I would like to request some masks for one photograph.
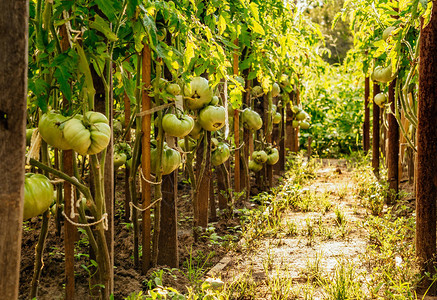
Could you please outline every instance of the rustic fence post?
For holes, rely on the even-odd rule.
[[[3,31],[0,35],[0,152],[1,158],[0,163],[1,174],[0,179],[0,285],[1,297],[5,299],[18,299],[19,275],[22,229],[24,189],[25,137],[26,117],[27,81],[28,41],[28,2],[21,0],[2,0],[0,4],[0,27]]]

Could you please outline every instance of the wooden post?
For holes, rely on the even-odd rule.
[[[5,0],[0,2],[0,27],[3,31],[0,35],[0,152],[1,158],[0,163],[1,174],[0,179],[0,285],[1,297],[5,299],[18,299],[20,258],[21,247],[24,189],[24,174],[26,135],[27,80],[28,42],[28,2],[21,0]]]
[[[142,173],[145,179],[149,181],[151,180],[151,168],[150,153],[151,149],[150,145],[151,125],[151,115],[149,114],[142,117],[142,154],[141,159]],[[142,273],[145,274],[151,265],[151,223],[150,208],[142,212]],[[151,48],[146,44],[144,44],[142,55],[142,83],[144,84],[144,88],[142,92],[142,111],[151,110],[151,100],[146,89],[151,86]],[[148,207],[151,203],[151,184],[142,179],[142,200],[143,208]]]
[[[432,277],[435,272],[434,265],[436,250],[436,211],[437,189],[437,87],[437,6],[433,4],[431,19],[427,26],[423,28],[423,18],[421,21],[422,28],[420,42],[419,85],[417,144],[416,203],[416,252],[422,272],[429,272],[431,277],[425,276],[420,286],[424,291],[429,285]],[[430,295],[435,294],[435,287],[432,290]]]
[[[66,282],[65,299],[70,300],[75,299],[75,287],[74,264],[74,246],[76,231],[76,229],[74,225],[67,221],[65,221],[64,226],[64,233],[65,255],[65,278]],[[74,156],[72,150],[63,150],[63,172],[68,175],[73,176],[73,164]],[[67,216],[70,216],[71,210],[72,209],[71,204],[71,191],[72,187],[70,183],[64,181],[64,198],[65,212]],[[72,219],[76,221],[77,217]]]
[[[226,168],[224,163],[216,168],[217,187],[218,195],[218,206],[221,212],[222,211],[228,209],[228,197],[226,197],[223,193],[227,194],[228,193],[226,181],[227,174]]]
[[[267,95],[267,99],[268,99],[267,103],[265,101],[264,104],[267,104],[267,107],[265,105],[265,120],[264,118],[265,124],[265,138],[267,143],[270,144],[272,143],[272,129],[271,131],[273,125],[272,120],[272,115],[271,111],[273,102],[272,92],[270,90]],[[268,187],[271,188],[273,185],[273,166],[271,165],[265,164],[266,172],[266,182]]]
[[[285,171],[286,154],[285,143],[286,139],[285,124],[285,106],[284,102],[281,108],[280,107],[281,121],[280,125],[281,131],[279,146],[279,159],[278,166],[281,171]]]
[[[161,217],[160,221],[161,227],[161,231],[159,237],[159,244],[158,259],[157,261],[159,265],[166,265],[175,268],[179,267],[178,243],[177,236],[177,207],[176,203],[177,199],[177,176],[178,172],[177,170],[167,175],[163,175],[162,180],[162,190],[161,213]]]
[[[378,105],[373,102],[373,118],[372,122],[373,128],[372,154],[372,165],[374,173],[377,178],[379,178],[379,167],[380,135],[380,131],[379,114],[380,110]],[[380,88],[378,83],[374,82],[373,85],[373,95],[375,95],[379,93],[380,92]]]
[[[370,148],[370,111],[369,107],[370,87],[370,80],[368,76],[366,76],[365,79],[365,83],[364,104],[364,113],[363,134],[363,149],[365,154],[367,154]]]
[[[77,238],[77,228],[69,222],[67,220],[64,224],[64,236],[65,258],[65,300],[71,300],[75,298],[75,293],[74,256],[74,243]],[[73,165],[74,161],[74,154],[72,150],[62,151],[63,161],[62,165],[64,173],[73,177],[74,173]],[[71,192],[72,186],[68,182],[64,182],[64,199],[65,207],[64,209],[67,216],[70,216],[71,208]],[[60,35],[62,38],[60,42],[61,50],[66,52],[70,47],[68,40],[68,35],[66,26],[65,24],[60,27]],[[77,217],[72,219],[77,222]],[[65,105],[68,103],[66,100]]]
[[[398,101],[395,98],[395,91],[396,79],[390,83],[389,88],[389,103],[391,103],[391,110],[393,113],[388,114],[388,142],[387,159],[387,163],[388,167],[387,174],[389,185],[389,192],[387,198],[387,204],[395,204],[399,190],[399,139],[400,141],[399,132],[399,126],[395,116],[394,117],[395,105],[395,101]]]
[[[252,139],[253,135],[251,131],[243,127],[243,141],[244,145],[242,149],[240,160],[243,166],[243,171],[240,176],[242,184],[242,189],[246,190],[245,191],[244,199],[247,203],[250,197],[250,171],[248,167],[249,158],[250,154],[250,148],[253,143]],[[247,80],[249,72],[249,69],[245,69],[243,73],[245,80],[245,92],[243,95],[243,100],[246,107],[251,107],[250,94],[251,81]]]
[[[106,150],[106,155],[103,174],[104,174],[104,190],[105,212],[107,213],[108,229],[104,233],[105,238],[108,249],[110,267],[108,277],[108,283],[105,282],[104,293],[109,295],[113,293],[114,286],[113,281],[114,273],[113,269],[114,261],[114,189],[113,191],[114,183],[113,156],[113,132],[112,128],[113,118],[112,114],[113,110],[112,83],[112,75],[109,79],[108,84],[110,85],[109,90],[109,111],[106,111],[106,89],[101,77],[95,72],[94,68],[91,68],[91,72],[93,76],[93,81],[96,92],[95,97],[95,110],[104,114],[105,114],[109,122],[109,126],[111,127],[111,138]],[[112,69],[112,63],[110,63],[108,67]],[[111,75],[113,73],[109,71]]]
[[[290,95],[290,100],[288,104],[286,105],[285,118],[285,148],[291,151],[293,150],[294,146],[293,147],[294,141],[294,129],[292,126],[293,117],[294,115],[292,109],[294,92],[292,92],[288,95]]]
[[[197,207],[197,213],[198,211],[197,219],[195,216],[195,227],[199,226],[205,229],[208,225],[208,211],[209,191],[211,172],[211,166],[210,159],[211,153],[210,148],[211,142],[211,132],[205,131],[202,141],[199,146],[197,151],[196,168],[196,178],[198,178],[198,183],[197,181],[198,189],[196,194],[196,198],[194,202]],[[204,167],[201,166],[204,162]],[[204,170],[202,173],[202,169]]]
[[[125,213],[124,214],[124,218],[125,222],[129,222],[130,216],[130,204],[131,200],[129,188],[129,182],[130,170],[126,166],[125,171],[125,176],[124,189],[125,193],[124,206]],[[130,100],[127,94],[125,92],[124,97],[124,108],[125,124],[124,124],[127,131],[128,132],[126,136],[126,141],[129,142],[131,141],[131,136],[129,124],[130,120],[131,111]]]
[[[218,221],[217,217],[215,197],[214,178],[213,173],[210,179],[210,190],[209,209],[210,212],[209,217],[209,221],[214,222]]]
[[[299,151],[299,127],[295,128],[294,129],[294,143],[293,145],[294,147],[292,151],[296,153],[300,152]],[[296,105],[299,105],[300,103],[300,92],[299,88],[296,88],[295,97],[295,101]]]
[[[233,120],[234,128],[234,138],[236,151],[235,149],[234,154],[234,191],[239,194],[240,190],[240,148],[239,150],[240,144],[240,140],[239,117],[239,110],[235,108],[234,113],[234,122]],[[234,50],[233,57],[233,74],[237,76],[239,71],[238,68],[238,53]],[[233,43],[237,46],[239,45],[238,38]]]

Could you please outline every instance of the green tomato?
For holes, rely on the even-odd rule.
[[[385,83],[392,81],[396,76],[396,74],[393,74],[392,71],[392,66],[390,65],[386,67],[385,68],[381,66],[377,66],[374,70],[372,77],[373,80]]]
[[[186,84],[184,88],[184,93],[186,101],[186,106],[188,109],[195,110],[199,109],[211,102],[212,96],[213,98],[213,93],[212,89],[210,89],[209,85],[208,80],[202,77],[193,77],[190,83]]]
[[[196,121],[193,128],[189,134],[190,137],[196,140],[199,139],[202,134],[203,130],[202,126]]]
[[[104,114],[97,112],[89,111],[85,113],[86,121],[82,116],[78,119],[74,118],[66,122],[64,128],[64,136],[67,141],[75,151],[82,155],[90,154],[96,154],[102,151],[108,146],[111,136],[111,130],[108,124],[109,122]]]
[[[277,124],[281,123],[282,117],[282,115],[278,112],[277,111],[274,115],[273,120],[273,124]]]
[[[266,151],[267,156],[267,160],[266,163],[270,165],[272,165],[276,164],[279,160],[279,153],[277,149],[275,148],[268,148]]]
[[[200,111],[198,119],[199,124],[201,125],[203,129],[210,131],[216,131],[223,127],[225,124],[226,112],[224,107],[220,106],[207,106]]]
[[[267,158],[267,154],[264,150],[260,150],[258,151],[254,151],[252,154],[252,159],[257,163],[262,164],[266,162],[268,157]]]
[[[218,147],[219,143],[218,139],[214,138],[211,138],[211,151],[216,151],[214,150]]]
[[[31,140],[33,133],[35,129],[36,128],[28,128],[30,129],[26,129],[26,146],[30,146],[31,142]]]
[[[384,41],[388,41],[387,40],[391,34],[391,33],[395,28],[396,30],[396,27],[390,26],[388,27],[383,31],[382,38]]]
[[[261,116],[256,112],[249,108],[247,108],[243,110],[242,115],[242,120],[244,128],[254,131],[258,130],[262,127],[263,123]]]
[[[114,171],[115,170],[116,170],[124,164],[126,163],[127,159],[127,155],[124,153],[119,153],[115,152],[113,156]]]
[[[73,148],[69,143],[67,139],[65,138],[65,134],[64,129],[68,118],[63,116],[55,111],[50,111],[42,116],[39,122],[38,128],[42,138],[50,145],[61,150],[69,150]]]
[[[54,196],[54,191],[53,186],[50,181],[47,177],[41,174],[25,173],[24,194],[24,199],[23,220],[27,220],[31,218],[39,215],[46,211],[50,206],[53,202]]]
[[[168,93],[174,95],[172,96],[180,95],[181,91],[181,89],[179,85],[175,83],[172,83],[167,86],[166,90]]]
[[[253,97],[257,98],[262,96],[264,93],[264,92],[261,86],[257,85],[255,86],[251,89],[251,93]]]
[[[293,106],[292,109],[293,113],[297,114],[298,113],[302,110],[299,106]]]
[[[300,111],[300,112],[296,114],[295,119],[299,121],[305,120],[307,118],[307,114],[303,111]]]
[[[299,123],[301,123],[297,120],[293,120],[292,123],[292,127],[295,128],[299,127]]]
[[[178,144],[181,149],[186,152],[194,150],[197,144],[197,141],[191,138],[188,138],[188,147],[189,148],[185,147],[185,139],[182,139],[178,140]]]
[[[275,82],[272,86],[272,97],[276,97],[279,96],[280,92],[280,86]]]
[[[171,173],[178,168],[181,162],[181,157],[179,152],[169,147],[164,146],[162,156],[162,165],[161,167],[162,175],[167,175]],[[151,148],[151,171],[154,175],[155,174],[157,173],[157,167],[158,157],[157,148],[153,148],[152,150]]]
[[[127,160],[125,164],[127,169],[129,169],[129,171],[132,167],[132,158],[131,158]]]
[[[119,153],[124,153],[127,157],[127,159],[130,159],[132,156],[132,150],[131,146],[127,143],[126,142],[122,142],[114,145],[114,152]]]
[[[386,102],[387,104],[387,97],[385,93],[382,92],[375,95],[374,99],[374,103],[381,107],[383,107]]]
[[[123,127],[122,123],[118,120],[113,120],[113,129],[114,133],[119,134],[121,134],[123,129]]]
[[[307,121],[300,121],[300,124],[299,125],[301,129],[305,130],[309,129],[310,125]]]
[[[219,104],[219,97],[217,96],[213,96],[211,102],[210,101],[209,105],[215,106]]]
[[[166,114],[163,118],[162,123],[162,127],[164,131],[165,131],[167,135],[182,138],[190,133],[194,126],[194,120],[190,116],[186,115],[177,116],[174,114]]]
[[[230,155],[230,150],[227,144],[225,143],[218,143],[218,144],[215,150],[212,152],[211,157],[211,161],[214,166],[217,166],[223,163],[229,159]]]
[[[263,165],[258,163],[253,160],[250,160],[249,163],[249,169],[255,172],[259,172],[263,167]]]

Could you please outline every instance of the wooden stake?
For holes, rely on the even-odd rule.
[[[234,112],[234,122],[233,120],[234,128],[234,134],[235,148],[238,149],[234,151],[234,185],[235,185],[234,189],[236,193],[239,193],[241,189],[240,188],[240,139],[239,116],[239,110],[235,109]],[[238,61],[239,57],[236,51],[233,54],[233,74],[237,76],[239,72],[238,67],[239,62]],[[238,39],[234,40],[234,45],[239,46]]]
[[[373,128],[372,154],[372,165],[374,173],[377,178],[379,178],[379,174],[380,140],[380,124],[379,120],[380,110],[378,105],[373,102],[373,118],[372,122]],[[373,85],[373,95],[375,95],[379,93],[380,92],[380,88],[378,83],[374,82]]]
[[[363,149],[365,153],[366,154],[367,154],[370,148],[370,111],[369,107],[370,87],[370,79],[367,75],[365,78],[365,83],[364,104],[364,113],[363,134]]]
[[[141,160],[142,172],[145,179],[149,181],[151,180],[151,167],[150,154],[151,116],[150,114],[142,117],[142,155]],[[151,225],[150,208],[142,212],[142,271],[145,275],[151,265]],[[151,71],[152,67],[151,62],[151,48],[145,43],[142,54],[142,82],[144,86],[142,93],[142,112],[151,109],[151,99],[146,89],[151,86]],[[142,178],[142,200],[143,208],[148,207],[151,203],[151,185]]]
[[[65,300],[71,300],[75,299],[75,285],[74,262],[74,243],[77,239],[77,229],[70,222],[66,221],[64,224],[64,236],[65,258]],[[62,165],[64,173],[71,176],[74,176],[74,154],[72,150],[66,150],[62,151]],[[71,191],[72,187],[70,183],[64,182],[63,186],[64,188],[64,210],[67,216],[70,216],[71,208],[71,198],[72,194]],[[68,40],[68,32],[65,24],[60,27],[60,34],[61,38],[60,45],[62,51],[67,51],[70,47]],[[64,105],[67,105],[68,101],[64,98]],[[77,223],[77,217],[72,219]]]
[[[417,131],[417,162],[416,185],[416,253],[418,258],[422,273],[429,272],[429,276],[424,276],[420,286],[421,290],[426,290],[431,283],[432,278],[435,273],[436,239],[436,220],[437,180],[437,68],[437,6],[433,4],[431,19],[427,26],[423,28],[423,19],[421,19],[421,26],[419,76],[418,126]],[[428,295],[435,295],[435,284],[428,293]]]
[[[392,112],[388,116],[388,142],[387,159],[387,163],[388,167],[387,174],[389,185],[389,192],[387,198],[387,204],[394,204],[397,198],[399,190],[399,126],[396,118]],[[396,79],[390,83],[389,88],[389,100],[388,100],[391,104],[391,111],[394,112],[395,110],[395,101],[398,101],[395,98],[395,91]]]
[[[26,135],[27,82],[28,10],[28,1],[5,0],[0,2],[0,28],[4,29],[0,37],[0,154],[2,158],[0,162],[1,173],[0,178],[0,285],[1,297],[5,299],[18,299],[20,258],[22,231],[24,188],[24,174]]]

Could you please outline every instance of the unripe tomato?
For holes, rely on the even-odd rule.
[[[385,93],[382,92],[375,95],[374,100],[375,104],[376,104],[381,107],[385,106],[384,105],[387,101],[387,97]]]
[[[253,87],[251,91],[252,96],[255,98],[261,97],[264,93],[264,92],[261,86],[257,85]]]
[[[181,149],[186,152],[194,150],[197,144],[196,140],[189,138],[188,139],[188,147],[185,147],[185,139],[182,139],[178,140],[178,144]]]
[[[223,127],[225,124],[226,112],[224,107],[220,106],[207,106],[200,111],[198,119],[199,124],[201,125],[203,129],[210,131],[216,131]]]
[[[201,108],[211,102],[212,96],[213,98],[213,93],[212,89],[210,89],[209,85],[208,80],[202,77],[195,77],[191,79],[191,82],[184,86],[184,94],[186,98],[186,105],[188,109],[196,110]]]
[[[199,139],[202,133],[203,129],[201,125],[196,121],[194,124],[193,128],[189,134],[190,137],[197,140],[198,139]]]
[[[35,129],[36,128],[28,128],[30,129],[26,129],[26,146],[30,146],[32,136]]]
[[[113,159],[114,171],[116,170],[124,164],[126,163],[127,159],[127,155],[124,153],[119,153],[115,152],[113,156]]]
[[[180,95],[181,91],[181,89],[179,85],[175,83],[172,83],[168,85],[166,89],[167,92],[175,96]]]
[[[381,66],[377,66],[374,70],[373,74],[372,75],[372,79],[381,82],[386,83],[392,81],[396,76],[396,74],[393,74],[392,71],[392,66],[390,65],[386,67],[385,68]]]
[[[276,164],[279,160],[279,153],[277,149],[275,148],[270,148],[270,147],[266,149],[267,159],[266,163],[270,165],[272,165]]]
[[[295,117],[296,120],[301,121],[306,119],[307,115],[304,111],[301,111],[297,113]]]
[[[280,92],[280,89],[279,85],[275,82],[272,86],[272,97],[276,97],[279,96]]]
[[[262,119],[258,113],[253,110],[249,108],[247,108],[243,110],[242,115],[242,119],[243,125],[246,129],[251,130],[253,131],[258,130],[262,127],[263,123]]]
[[[171,173],[178,168],[181,162],[181,157],[179,152],[178,151],[166,146],[164,146],[162,154],[162,163],[161,167],[162,175],[167,175]],[[157,173],[157,165],[158,159],[157,148],[153,148],[152,150],[151,148],[151,172],[155,174]]]
[[[255,172],[257,172],[261,170],[263,166],[262,164],[259,164],[253,160],[250,160],[249,163],[249,169]]]
[[[293,120],[292,123],[292,127],[295,128],[299,127],[299,123],[301,123],[297,120]]]
[[[177,116],[174,114],[166,114],[163,118],[162,123],[162,127],[165,132],[170,136],[182,138],[190,133],[194,126],[194,120],[190,116],[186,115]]]
[[[211,161],[214,166],[217,166],[223,163],[229,159],[230,155],[230,150],[227,144],[223,143],[218,143],[218,145],[211,155]]]
[[[282,117],[282,115],[278,112],[277,111],[274,115],[273,120],[273,124],[277,124],[281,123]]]
[[[42,116],[39,122],[38,128],[41,136],[44,140],[48,144],[57,148],[61,150],[69,150],[73,148],[65,137],[64,129],[68,118],[54,111],[50,111],[43,115]]]
[[[266,162],[268,157],[267,158],[267,154],[264,150],[260,150],[258,151],[254,151],[252,154],[252,159],[257,163],[262,164]]]
[[[23,221],[39,215],[46,211],[50,206],[53,202],[54,196],[54,191],[53,186],[50,181],[45,175],[39,174],[29,173],[25,174],[24,193],[24,200]]]
[[[213,96],[211,102],[208,104],[214,106],[219,104],[219,97],[217,96]]]
[[[300,121],[300,124],[299,125],[301,129],[305,130],[309,129],[310,125],[308,122],[304,121]]]
[[[111,135],[111,130],[106,116],[98,112],[88,111],[85,115],[86,118],[80,117],[71,119],[65,123],[64,130],[64,135],[67,142],[71,145],[72,149],[82,155],[99,153],[107,147],[109,143]]]

